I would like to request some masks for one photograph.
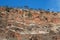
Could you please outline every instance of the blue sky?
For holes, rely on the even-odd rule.
[[[60,11],[60,0],[0,0],[0,6],[4,6],[17,7],[22,7],[26,5],[30,7],[31,8],[35,8],[36,9],[41,8],[46,10],[49,9],[52,11]]]

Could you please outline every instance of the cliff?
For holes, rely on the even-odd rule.
[[[54,33],[60,33],[60,12],[52,12],[45,10],[32,10],[34,9],[30,10],[32,9],[28,9],[14,8],[0,7],[0,30],[5,31],[3,32],[8,33],[10,31],[15,32],[14,35],[15,33],[22,34],[50,34],[51,33],[52,35],[52,31]]]

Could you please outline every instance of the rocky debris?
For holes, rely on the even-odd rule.
[[[59,40],[60,39],[59,35],[60,37],[59,33],[57,36],[56,34],[54,35],[44,34],[46,35],[36,34],[28,34],[22,35],[21,33],[22,40]]]

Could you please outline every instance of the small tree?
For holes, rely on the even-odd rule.
[[[28,16],[30,18],[32,18],[32,15],[29,11]]]
[[[6,6],[6,10],[8,13],[10,9],[14,9],[11,7]]]
[[[29,7],[28,6],[24,6],[25,9],[29,9]]]

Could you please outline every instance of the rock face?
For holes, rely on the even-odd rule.
[[[51,12],[44,10],[35,10],[25,9],[15,8],[1,7],[0,8],[0,30],[1,32],[0,33],[2,33],[6,34],[5,37],[6,39],[7,35],[7,34],[11,35],[12,34],[9,34],[11,32],[12,32],[14,37],[17,37],[18,39],[19,40],[23,40],[18,38],[21,37],[16,35],[18,35],[21,34],[19,35],[24,34],[39,34],[44,35],[48,34],[52,35],[56,34],[55,35],[60,33],[60,13],[56,12]],[[35,37],[37,39],[35,39],[32,37],[30,40],[40,40]],[[40,39],[43,40],[45,39]],[[59,40],[60,40],[60,39],[56,39]],[[27,38],[26,40],[28,40]],[[46,40],[48,40],[47,38]],[[18,34],[15,34],[16,33]],[[3,35],[4,34],[2,34],[2,35]],[[15,35],[16,36],[14,36],[14,35]],[[51,40],[52,40],[52,39],[51,38]],[[32,39],[32,38],[33,38],[33,39]]]

